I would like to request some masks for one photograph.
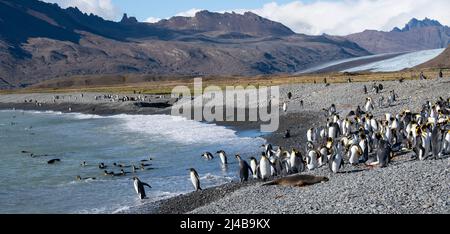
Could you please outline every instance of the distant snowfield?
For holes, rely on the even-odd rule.
[[[342,72],[372,71],[373,72],[388,72],[399,71],[407,68],[411,68],[424,63],[436,57],[442,53],[445,49],[446,48],[442,49],[424,50],[422,51],[412,52],[389,59],[376,62],[345,70]]]

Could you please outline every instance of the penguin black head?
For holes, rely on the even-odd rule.
[[[241,159],[241,156],[238,154],[237,155],[236,153],[235,158],[239,160]]]
[[[78,180],[82,180],[81,176],[78,175],[76,178]]]

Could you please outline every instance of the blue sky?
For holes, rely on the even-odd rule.
[[[165,0],[161,1],[153,0],[112,0],[114,4],[122,10],[127,12],[130,15],[136,16],[140,21],[145,21],[148,17],[163,18],[167,18],[175,15],[181,12],[184,12],[194,8],[197,9],[206,9],[210,11],[219,11],[237,9],[257,9],[268,3],[275,1],[271,0]],[[277,3],[282,4],[292,2],[292,0],[278,0]],[[304,3],[311,2],[311,0],[305,0]]]
[[[84,12],[96,14],[106,19],[117,21],[121,19],[123,13],[137,17],[138,21],[154,22],[177,15],[188,16],[194,16],[198,10],[206,10],[218,12],[231,12],[242,13],[246,11],[250,11],[268,19],[282,23],[298,33],[303,33],[313,35],[319,35],[324,33],[334,35],[345,35],[363,31],[367,29],[389,31],[396,27],[402,28],[412,17],[422,19],[426,17],[440,21],[443,25],[450,25],[450,15],[448,11],[450,7],[450,0],[330,0],[43,0],[49,2],[57,2],[61,7],[76,6]]]

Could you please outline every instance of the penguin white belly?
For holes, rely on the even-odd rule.
[[[222,164],[225,165],[226,163],[226,156],[222,153],[219,154]]]
[[[194,173],[191,173],[190,175],[191,181],[196,190],[198,189],[197,183],[197,179]]]
[[[313,142],[313,134],[312,130],[308,130],[307,133],[307,140],[311,142]]]
[[[323,149],[320,151],[321,155],[321,156],[319,160],[319,166],[322,166],[326,164],[329,159],[331,155],[328,155],[328,151],[327,149]]]
[[[268,179],[270,177],[271,167],[268,161],[266,160],[261,160],[260,165],[260,170],[262,179]]]
[[[328,136],[334,139],[336,135],[336,128],[334,127],[330,127],[328,132]]]
[[[326,130],[324,129],[323,128],[320,132],[320,137],[322,138],[326,138],[327,137],[326,134]]]
[[[333,173],[337,173],[339,169],[340,164],[340,160],[339,162],[337,156],[334,161],[333,160],[331,168],[333,172]]]
[[[375,119],[371,119],[371,127],[374,132],[378,131],[378,127],[377,123]]]
[[[309,164],[308,162],[307,167],[309,170],[313,170],[317,168],[318,166],[318,160],[317,153],[314,151],[312,151],[308,154],[309,158]]]
[[[257,170],[256,172],[257,165],[255,161],[253,159],[251,162],[251,167],[253,175],[253,178],[257,178]]]
[[[137,194],[139,194],[138,183],[138,182],[136,179],[134,182],[134,188]]]
[[[444,153],[448,153],[450,150],[450,133],[447,133],[445,139],[445,141],[443,145],[444,151]]]
[[[371,102],[369,101],[367,103],[366,101],[365,109],[367,113],[369,111],[371,106]]]
[[[430,138],[429,134],[424,135],[426,136],[422,136],[423,148],[425,149],[424,154],[424,158],[420,160],[422,160],[425,159],[428,155],[430,151],[431,141],[431,136]]]
[[[359,156],[358,152],[357,147],[352,147],[350,153],[350,161],[349,159],[350,164],[358,164],[359,162]]]

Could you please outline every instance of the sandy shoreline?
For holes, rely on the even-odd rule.
[[[391,167],[374,170],[347,167],[346,173],[333,175],[325,168],[313,171],[312,174],[330,176],[330,182],[302,189],[279,187],[262,188],[259,181],[253,181],[243,184],[235,182],[201,191],[183,195],[130,209],[127,213],[292,213],[449,213],[449,201],[448,172],[450,163],[449,159],[436,160],[420,162],[410,160],[411,154],[406,154],[395,160]],[[383,82],[385,89],[379,95],[370,92],[371,82],[363,83],[335,84],[326,87],[322,84],[312,85],[286,85],[281,87],[281,103],[288,102],[288,113],[281,113],[280,128],[276,132],[263,136],[269,143],[286,148],[303,148],[306,141],[306,131],[309,127],[324,123],[326,119],[322,111],[333,103],[346,115],[346,111],[363,105],[365,97],[370,96],[376,101],[380,95],[386,96],[394,88],[400,99],[394,106],[375,108],[374,115],[379,117],[388,112],[399,112],[406,108],[416,112],[426,100],[433,101],[440,97],[449,98],[450,79],[437,80],[396,82]],[[0,109],[47,110],[66,112],[76,112],[101,115],[130,114],[170,114],[170,108],[137,107],[133,102],[118,103],[87,101],[49,103],[53,94],[0,95]],[[259,123],[233,122],[216,123],[238,130],[257,129]],[[396,170],[402,175],[389,185],[395,190],[383,192],[384,185],[372,179],[377,178],[383,182],[392,178],[392,173],[397,175]],[[24,103],[23,100],[31,97],[38,99],[49,100],[39,105],[35,103]],[[292,137],[288,139],[282,138],[286,129],[290,129]],[[372,192],[372,196],[364,192],[358,192],[358,186]],[[293,100],[286,100],[287,92],[293,92]],[[365,95],[362,90],[365,84],[369,89],[369,93]],[[327,195],[340,192],[334,200]],[[317,201],[308,196],[325,196]],[[171,102],[165,99],[154,102]],[[304,101],[304,106],[300,107],[300,100]],[[391,204],[390,199],[400,204]],[[391,197],[392,193],[397,195],[395,199]],[[418,199],[410,199],[418,194]],[[372,188],[365,185],[373,183]],[[269,201],[268,207],[262,206]],[[406,186],[413,183],[417,186]],[[426,179],[429,183],[421,183]],[[87,96],[99,94],[84,94]],[[267,196],[260,196],[262,192]],[[256,151],[255,156],[260,154]]]

